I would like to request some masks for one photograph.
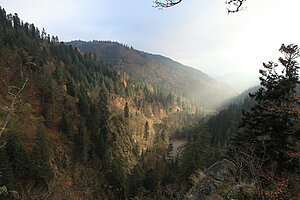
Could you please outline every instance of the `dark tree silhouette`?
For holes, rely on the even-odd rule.
[[[125,118],[128,118],[129,116],[129,106],[127,101],[124,108],[124,114]]]
[[[300,57],[300,51],[298,46],[293,44],[289,45],[281,45],[280,52],[284,55],[278,59],[280,64],[283,69],[281,74],[277,72],[279,64],[272,62],[264,63],[264,69],[260,71],[261,75],[260,79],[262,87],[255,93],[250,95],[256,100],[257,104],[251,108],[251,111],[245,112],[240,128],[243,129],[243,133],[238,135],[234,139],[235,147],[242,152],[250,148],[252,149],[256,156],[264,161],[264,169],[268,166],[276,166],[278,173],[281,174],[285,171],[292,172],[297,166],[297,160],[294,154],[298,152],[297,145],[299,141],[299,129],[296,124],[300,122],[297,113],[291,112],[292,108],[296,110],[299,109],[295,106],[300,102],[295,98],[297,85],[299,84],[299,80],[298,75],[299,65],[296,59]]]

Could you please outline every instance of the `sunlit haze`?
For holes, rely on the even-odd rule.
[[[245,72],[255,75],[262,66],[262,62],[271,60],[276,61],[279,55],[278,50],[282,43],[293,43],[300,44],[300,31],[299,24],[294,22],[300,19],[300,0],[246,0],[247,9],[235,14],[227,14],[225,0],[185,0],[176,7],[160,10],[153,8],[152,0],[53,0],[49,1],[35,0],[2,0],[0,4],[9,13],[18,13],[20,18],[36,25],[41,29],[45,28],[48,33],[58,36],[63,41],[80,40],[106,40],[117,41],[132,46],[136,49],[166,56],[187,65],[197,68],[213,77],[217,77],[233,72]]]

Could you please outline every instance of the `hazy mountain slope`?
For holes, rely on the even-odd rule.
[[[219,110],[224,109],[231,105],[232,104],[242,104],[245,99],[250,98],[249,95],[249,93],[253,94],[254,93],[260,88],[260,85],[258,85],[247,89],[237,96],[230,99],[224,102],[219,108]]]
[[[242,72],[233,72],[235,73],[230,73],[216,79],[219,81],[227,84],[239,92],[242,92],[246,90],[251,87],[255,86],[259,84],[259,80],[258,75],[252,75]]]
[[[114,68],[123,71],[136,80],[145,82],[153,85],[157,87],[166,89],[182,95],[199,103],[203,106],[208,108],[212,108],[216,107],[226,100],[235,95],[237,93],[229,86],[219,82],[210,77],[206,74],[200,71],[190,67],[188,67],[170,59],[159,55],[155,55],[139,51],[136,50],[115,42],[93,41],[94,42],[75,41],[71,41],[73,42],[67,43],[79,48],[82,52],[91,52],[96,55],[99,61],[113,65]]]
[[[255,93],[259,89],[259,85],[248,89],[236,97],[231,99],[220,107],[218,112],[211,116],[207,123],[209,131],[212,137],[213,143],[220,145],[226,145],[229,139],[236,130],[238,126],[239,122],[242,118],[242,110],[250,110],[250,108],[256,104],[255,100],[249,97],[249,93]]]

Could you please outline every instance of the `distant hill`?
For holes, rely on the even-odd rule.
[[[245,100],[246,99],[251,99],[252,102],[256,102],[251,98],[249,97],[249,93],[253,94],[254,93],[259,90],[259,88],[262,86],[258,85],[247,89],[237,96],[230,99],[224,102],[218,109],[219,110],[225,109],[232,104],[242,104]]]
[[[242,93],[236,97],[231,99],[220,107],[218,113],[211,116],[207,123],[208,128],[211,135],[213,143],[221,146],[226,145],[228,141],[237,128],[239,123],[242,118],[242,114],[243,110],[249,110],[257,103],[253,98],[249,97],[249,93],[255,93],[261,86],[256,86],[250,88]]]
[[[223,102],[236,95],[235,89],[223,83],[217,81],[206,74],[196,69],[184,65],[169,58],[163,56],[142,52],[116,42],[102,41],[85,42],[83,41],[73,41],[67,43],[80,49],[80,51],[86,52],[90,52],[96,55],[98,60],[104,63],[111,64],[116,69],[123,71],[137,81],[145,82],[160,88],[167,89],[167,90],[181,95],[190,99],[196,103],[208,108],[213,108],[217,107]]]
[[[232,72],[234,73],[225,74],[227,75],[217,78],[218,82],[219,81],[227,84],[233,88],[238,92],[240,93],[246,90],[251,87],[258,85],[259,85],[259,80],[258,75],[252,75],[242,72]]]

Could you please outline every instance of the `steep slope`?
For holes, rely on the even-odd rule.
[[[260,87],[260,85],[256,85],[256,86],[248,88],[248,89],[242,92],[242,93],[235,97],[231,98],[223,103],[217,110],[225,109],[226,108],[232,104],[239,104],[243,103],[244,100],[248,98],[249,98],[249,94],[251,93],[251,94],[256,92]]]
[[[235,95],[236,93],[231,87],[223,83],[218,82],[204,73],[198,70],[181,64],[163,56],[150,54],[130,48],[117,42],[99,41],[88,42],[80,41],[74,41],[67,43],[78,48],[84,52],[90,52],[96,55],[98,60],[104,63],[111,64],[114,68],[125,72],[135,80],[148,83],[160,88],[163,88],[186,97],[200,105],[207,108],[214,108],[220,105],[224,101]]]
[[[248,89],[236,97],[231,99],[220,107],[218,113],[216,113],[210,117],[207,123],[209,131],[212,137],[213,143],[221,146],[226,145],[228,141],[232,135],[236,130],[240,121],[241,121],[242,117],[243,110],[249,110],[256,104],[255,100],[249,97],[249,93],[254,93],[261,87],[257,86]]]
[[[22,22],[17,15],[6,14],[5,10],[0,7],[0,121],[1,129],[11,111],[12,113],[9,123],[0,139],[0,160],[5,161],[0,163],[0,191],[4,185],[9,191],[15,191],[8,194],[0,192],[0,199],[96,199],[127,199],[123,196],[136,196],[133,189],[134,181],[130,177],[135,166],[140,167],[142,171],[139,175],[144,182],[140,187],[146,188],[145,193],[153,192],[159,186],[147,187],[151,176],[146,176],[147,171],[156,170],[158,162],[165,163],[164,158],[172,132],[183,124],[193,123],[194,114],[190,115],[182,105],[183,101],[175,101],[173,94],[166,94],[148,84],[139,83],[118,72],[107,65],[97,62],[93,56],[87,53],[82,53],[70,46],[58,42],[58,39],[38,30],[34,25]],[[11,107],[11,103],[24,82],[24,88],[16,100],[15,105]],[[155,178],[162,179],[158,174]],[[14,194],[19,197],[13,198]],[[126,104],[128,109],[124,109]]]

